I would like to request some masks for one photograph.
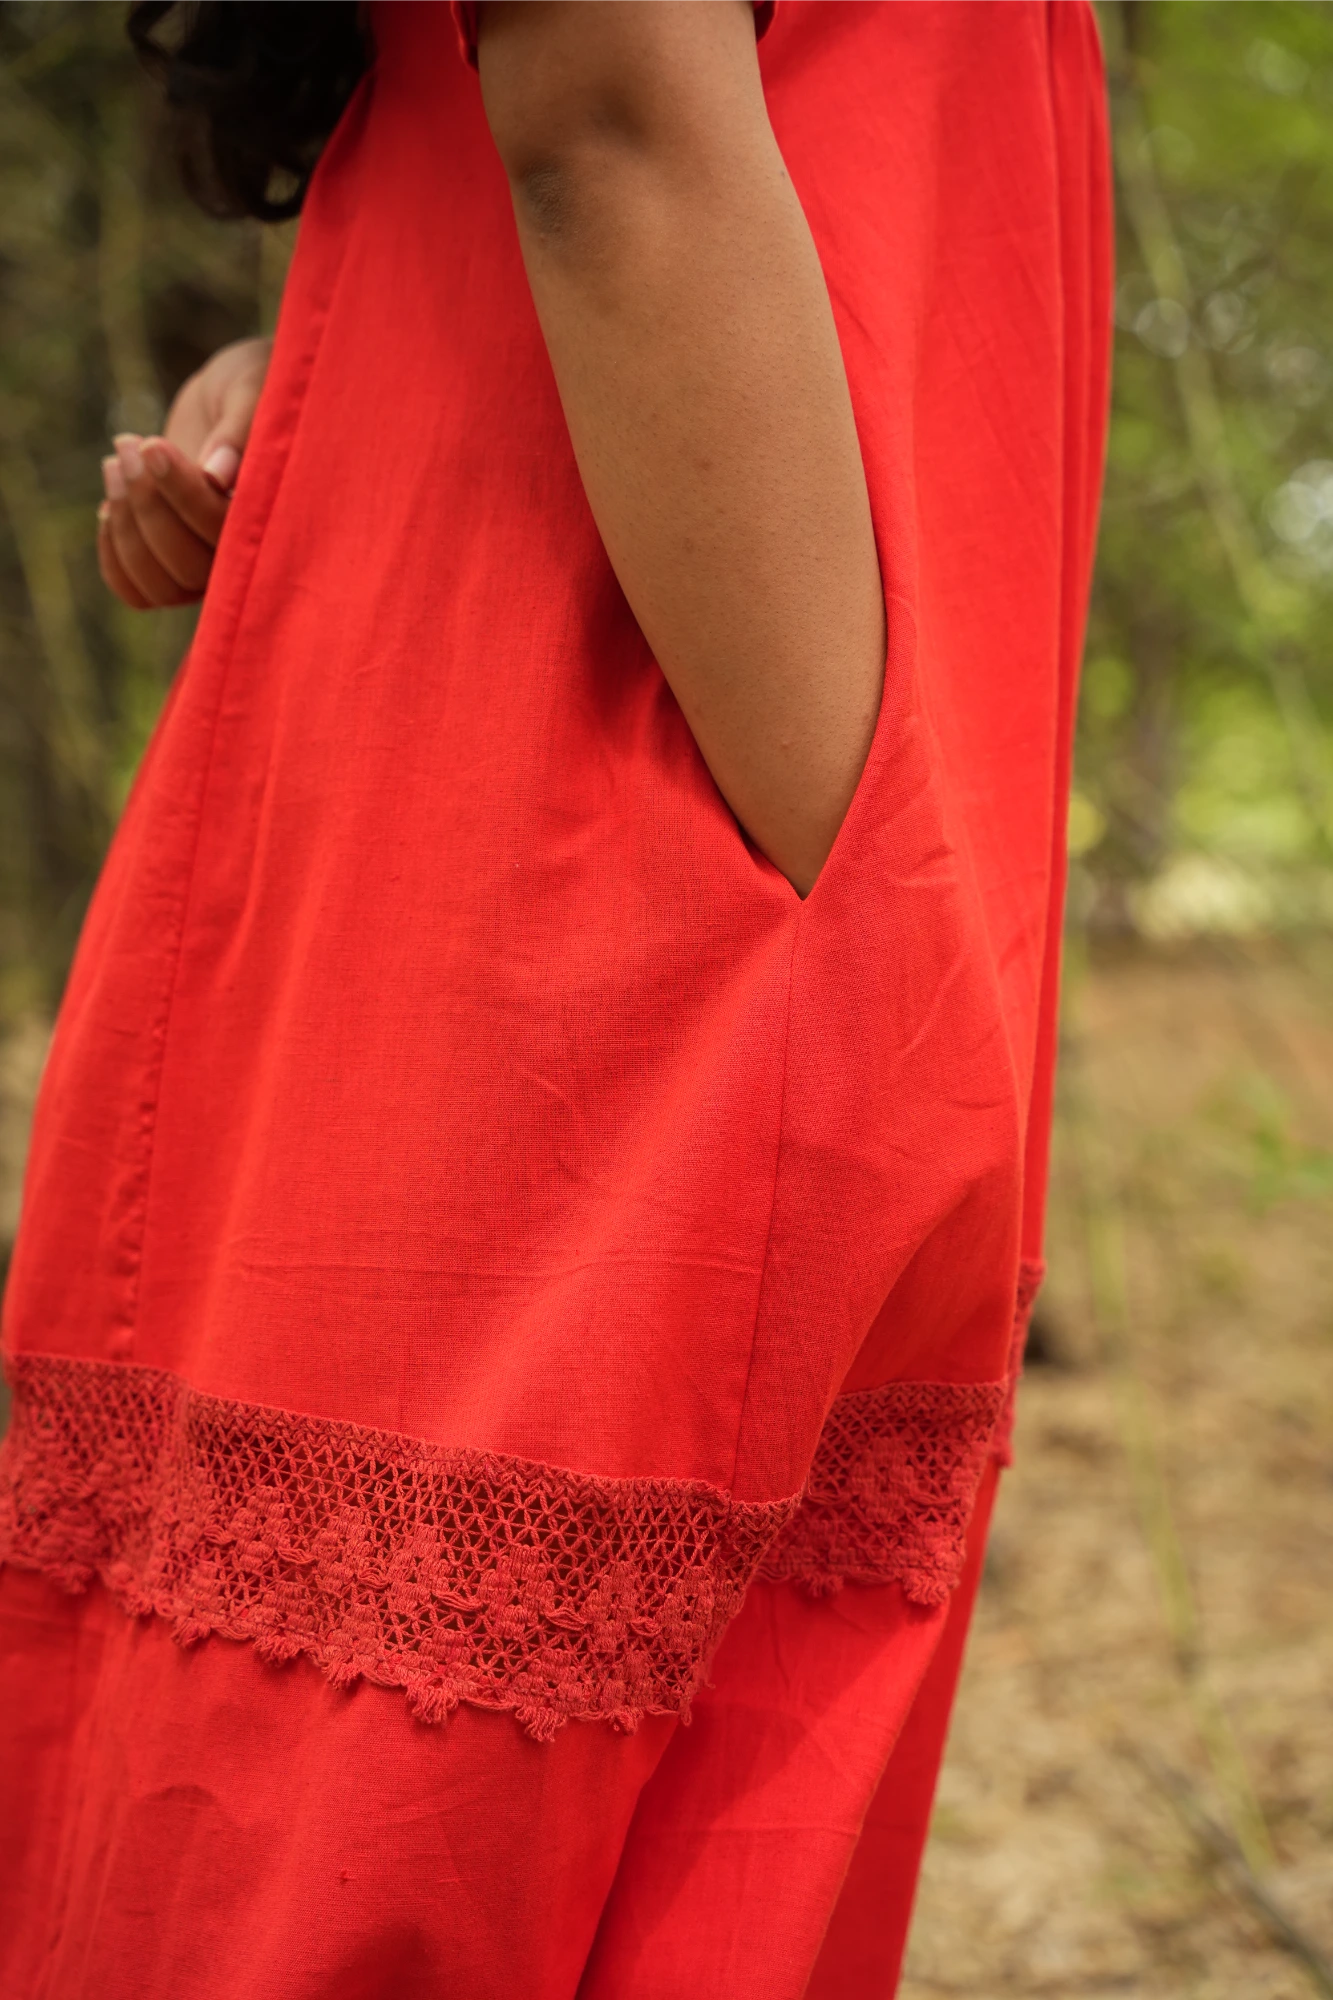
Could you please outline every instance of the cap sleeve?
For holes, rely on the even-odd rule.
[[[477,24],[480,0],[451,0],[451,10],[462,56],[471,66],[476,67]],[[757,39],[762,38],[772,19],[777,0],[751,0],[755,19]]]

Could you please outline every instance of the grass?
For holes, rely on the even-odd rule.
[[[975,2000],[1130,1993],[1151,2000],[1301,2000],[1322,1990],[1317,1964],[1333,1955],[1333,1605],[1327,1583],[1333,1572],[1333,1025],[1328,951],[1309,947],[1130,953],[1071,969],[1048,1244],[1051,1273],[1040,1309],[1043,1364],[1030,1370],[1021,1395],[1016,1464],[1003,1491],[923,1880],[902,2000],[965,1991]]]

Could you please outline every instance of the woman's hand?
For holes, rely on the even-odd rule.
[[[193,603],[202,596],[269,362],[271,340],[248,339],[224,347],[181,388],[172,405],[163,437],[117,436],[115,454],[102,461],[106,498],[99,510],[98,553],[102,575],[109,588],[132,608],[145,609]]]

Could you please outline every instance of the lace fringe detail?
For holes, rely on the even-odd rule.
[[[834,1594],[848,1582],[871,1584],[899,1583],[910,1600],[927,1606],[943,1602],[957,1585],[965,1562],[967,1529],[987,1455],[1010,1464],[1014,1398],[1031,1309],[1045,1272],[1042,1264],[1025,1262],[1020,1269],[1008,1374],[1004,1380],[971,1384],[895,1382],[836,1398],[824,1426],[801,1504],[762,1559],[759,1574],[766,1579],[792,1583],[816,1596]]]
[[[1007,1390],[1006,1382],[959,1384],[898,1382],[838,1397],[826,1419],[801,1505],[762,1560],[759,1574],[769,1580],[791,1582],[817,1596],[835,1593],[846,1583],[881,1584],[898,1581],[911,1601],[926,1605],[944,1602],[961,1577],[966,1532],[981,1474]]]
[[[1013,1463],[1013,1431],[1018,1383],[1023,1371],[1024,1351],[1035,1302],[1045,1275],[1045,1263],[1035,1260],[1024,1260],[1020,1265],[1009,1361],[1007,1391],[992,1443],[992,1452],[1001,1466],[1007,1467]]]
[[[403,1689],[416,1716],[439,1722],[460,1702],[511,1711],[532,1736],[545,1740],[570,1718],[602,1719],[632,1730],[644,1714],[686,1714],[723,1629],[738,1607],[764,1548],[796,1503],[736,1504],[704,1482],[598,1479],[497,1454],[445,1450],[401,1436],[198,1394],[173,1374],[132,1365],[27,1355],[13,1360],[14,1422],[0,1452],[0,1559],[42,1571],[73,1592],[98,1575],[127,1612],[163,1616],[184,1645],[213,1633],[250,1642],[269,1661],[307,1654],[336,1685],[364,1679]]]
[[[305,1654],[337,1685],[362,1679],[403,1689],[416,1716],[439,1722],[460,1702],[509,1711],[539,1740],[572,1718],[601,1719],[631,1730],[645,1714],[687,1715],[719,1639],[755,1574],[826,1595],[849,1583],[898,1583],[917,1604],[942,1603],[961,1576],[969,1518],[988,1451],[1008,1462],[1014,1384],[1041,1267],[1022,1267],[1009,1378],[974,1384],[899,1382],[839,1396],[830,1410],[803,1495],[772,1503],[738,1503],[705,1482],[597,1478],[498,1454],[450,1450],[391,1433],[198,1394],[174,1374],[133,1365],[25,1354],[10,1361],[14,1419],[0,1450],[0,1560],[43,1572],[71,1592],[99,1577],[126,1612],[163,1617],[184,1645],[218,1632],[277,1662]]]

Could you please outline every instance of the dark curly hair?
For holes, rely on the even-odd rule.
[[[141,60],[165,86],[178,156],[189,192],[211,213],[221,216],[254,216],[266,221],[283,220],[299,212],[318,156],[374,53],[357,0],[148,0],[137,0],[129,8],[128,33]]]

